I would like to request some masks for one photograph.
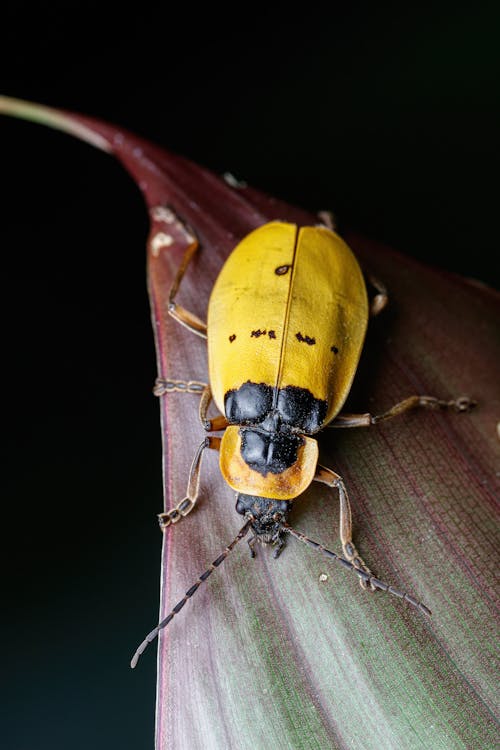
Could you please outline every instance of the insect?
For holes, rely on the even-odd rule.
[[[201,443],[192,462],[186,497],[169,511],[159,515],[160,526],[164,530],[190,513],[198,499],[201,461],[205,449],[219,450],[221,474],[236,494],[236,512],[246,519],[239,533],[171,611],[143,641],[130,662],[133,668],[146,647],[182,608],[198,588],[225,559],[238,542],[251,532],[248,542],[252,557],[257,544],[271,545],[277,558],[290,535],[356,573],[364,589],[386,591],[403,599],[426,615],[432,614],[426,606],[407,593],[395,589],[374,576],[353,543],[350,501],[342,477],[330,468],[318,465],[318,446],[315,435],[326,427],[367,427],[417,407],[466,410],[474,404],[466,397],[446,402],[430,396],[411,396],[381,415],[345,414],[341,411],[356,372],[370,316],[378,314],[387,304],[386,288],[375,279],[370,280],[377,293],[370,303],[362,271],[350,248],[329,225],[301,226],[276,220],[258,228],[242,239],[227,259],[215,283],[209,300],[207,325],[175,301],[179,286],[198,244],[195,238],[186,252],[169,294],[169,313],[185,327],[208,341],[209,384],[158,379],[154,390],[157,396],[180,390],[200,394],[199,418],[206,432],[223,431],[223,437],[207,436]],[[291,527],[287,521],[294,502],[314,480],[337,490],[340,502],[340,534],[343,558]],[[211,419],[206,415],[212,398],[221,415]]]

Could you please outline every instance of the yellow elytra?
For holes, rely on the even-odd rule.
[[[227,427],[222,441],[220,460],[222,473],[230,486],[242,493],[284,499],[297,497],[313,480],[318,454],[316,441],[307,437],[321,429],[338,414],[349,392],[363,346],[369,314],[366,288],[359,264],[350,249],[336,233],[323,226],[299,228],[294,224],[275,221],[254,230],[235,247],[218,276],[211,295],[208,310],[208,351],[210,384],[213,397],[220,411],[233,423],[250,425],[257,424],[271,397],[273,409],[289,415],[287,422],[304,439],[296,461],[283,472],[254,471],[241,457],[241,443],[238,426]],[[249,411],[233,410],[235,420],[228,411],[228,398],[240,391],[247,402],[260,398],[259,388],[251,389],[250,384],[267,386],[263,408],[254,418],[245,419]],[[315,418],[293,420],[293,412],[301,402],[316,412]]]

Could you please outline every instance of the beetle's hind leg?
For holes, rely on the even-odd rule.
[[[203,338],[207,339],[207,327],[205,322],[176,302],[175,298],[179,289],[181,282],[190,263],[199,246],[199,242],[192,231],[189,232],[193,240],[184,253],[183,257],[170,290],[168,302],[168,314],[190,331]]]
[[[376,277],[371,274],[366,274],[369,283],[377,292],[370,302],[370,317],[375,317],[384,310],[388,303],[388,295],[386,285]]]
[[[439,399],[435,397],[414,395],[409,397],[398,403],[382,414],[377,415],[373,415],[369,413],[359,414],[341,413],[327,426],[334,428],[361,427],[368,427],[393,418],[407,412],[418,408],[430,410],[449,410],[458,413],[469,411],[474,408],[477,404],[475,400],[467,396],[461,396],[455,399],[447,400]]]
[[[318,468],[314,480],[338,489],[340,504],[340,536],[342,544],[342,548],[346,559],[356,567],[371,576],[372,572],[359,554],[357,549],[352,540],[352,514],[349,499],[345,485],[341,477],[330,469],[318,465]],[[360,577],[359,581],[362,588],[374,591],[377,587],[361,578]]]
[[[318,212],[318,217],[321,221],[321,226],[325,227],[331,231],[336,232],[336,220],[334,214],[329,210],[323,210]]]
[[[224,415],[219,415],[209,419],[207,416],[208,409],[212,399],[212,393],[209,385],[206,385],[202,393],[199,408],[199,418],[202,425],[207,432],[225,430],[228,425],[228,421]]]

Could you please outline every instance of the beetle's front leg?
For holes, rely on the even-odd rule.
[[[186,497],[181,500],[176,506],[165,512],[158,514],[158,519],[161,530],[164,532],[170,525],[178,522],[192,511],[199,497],[199,482],[202,456],[205,449],[208,448],[219,450],[221,439],[216,437],[206,437],[198,448],[193,460],[190,470]]]
[[[347,491],[344,483],[341,477],[330,469],[318,465],[314,480],[338,489],[340,504],[340,536],[342,544],[343,553],[348,561],[353,563],[357,567],[372,576],[371,571],[359,554],[357,549],[352,540],[352,517],[351,508]],[[362,588],[373,591],[377,588],[360,578],[359,581]]]

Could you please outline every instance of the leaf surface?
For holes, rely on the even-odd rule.
[[[346,410],[380,413],[414,392],[447,399],[466,394],[479,402],[472,414],[414,412],[369,429],[324,431],[320,441],[320,460],[342,475],[349,489],[354,515],[355,542],[370,567],[381,578],[423,600],[434,612],[430,621],[393,597],[361,591],[355,576],[292,539],[277,561],[262,547],[254,561],[241,543],[161,635],[158,653],[157,749],[259,748],[396,750],[407,749],[494,748],[498,742],[497,576],[500,394],[498,387],[500,356],[498,295],[485,287],[431,268],[352,233],[345,236],[366,270],[383,279],[389,290],[390,308],[371,323],[366,346]],[[148,245],[148,281],[160,376],[174,379],[207,381],[206,343],[183,328],[167,315],[168,292],[188,240],[182,223],[172,222],[166,207],[194,229],[202,245],[183,282],[177,301],[205,320],[209,293],[222,263],[237,242],[252,229],[273,218],[315,224],[319,218],[245,186],[233,185],[199,166],[105,122],[0,97],[0,112],[32,119],[68,131],[119,158],[141,189],[150,215],[151,229]],[[236,534],[242,523],[234,510],[234,494],[221,479],[216,455],[207,455],[202,468],[202,496],[194,512],[164,536],[160,617],[164,617]],[[197,416],[198,396],[173,392],[160,400],[164,461],[165,509],[184,498],[192,456],[204,436]],[[339,553],[337,494],[324,486],[310,488],[294,507],[291,524]],[[144,617],[145,632],[154,622],[154,606]]]

